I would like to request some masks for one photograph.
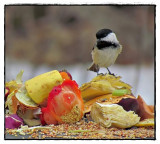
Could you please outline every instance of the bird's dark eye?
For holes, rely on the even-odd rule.
[[[98,49],[108,48],[106,47],[110,48],[108,47],[116,48],[117,46],[117,44],[111,42],[103,41],[98,41],[97,44]]]

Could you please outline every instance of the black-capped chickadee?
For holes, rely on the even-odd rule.
[[[108,71],[110,75],[111,73],[108,68],[110,66],[114,63],[118,56],[121,52],[122,51],[122,47],[117,39],[117,38],[114,32],[111,31],[113,30],[107,29],[100,29],[96,34],[97,41],[92,50],[92,58],[93,62],[91,66],[88,70],[90,70],[98,73],[100,68],[101,67],[106,67]]]

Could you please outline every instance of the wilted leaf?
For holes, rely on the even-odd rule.
[[[147,105],[140,95],[139,95],[137,99],[137,100],[139,104],[139,109],[138,114],[141,118],[141,120],[145,119],[154,118],[154,115],[153,110],[151,110],[150,106]]]

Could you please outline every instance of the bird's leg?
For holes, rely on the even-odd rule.
[[[107,69],[109,74],[111,74],[110,70],[109,69],[108,67]]]
[[[107,69],[109,74],[115,76],[114,73],[111,73],[108,67]]]

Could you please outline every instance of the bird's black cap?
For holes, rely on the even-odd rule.
[[[96,34],[96,38],[98,39],[103,38],[109,34],[112,33],[112,30],[108,29],[103,29],[99,30]]]

